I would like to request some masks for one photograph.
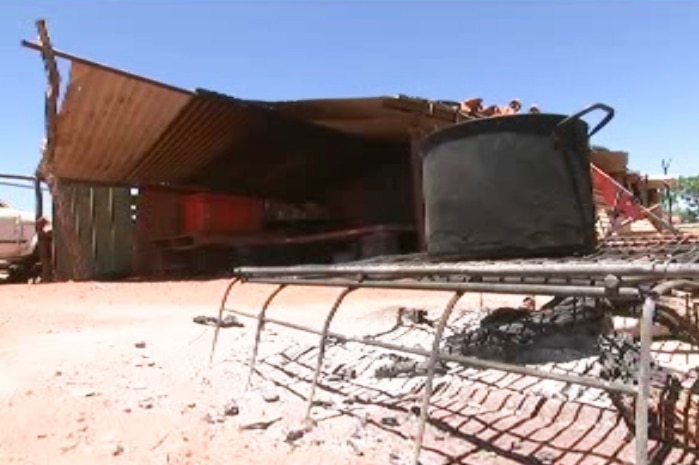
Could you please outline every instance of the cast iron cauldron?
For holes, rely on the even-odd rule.
[[[599,102],[571,116],[552,114],[524,114],[487,118],[470,121],[439,130],[428,136],[423,145],[423,183],[428,254],[466,258],[507,258],[572,255],[591,252],[596,245],[595,216],[589,158],[589,139],[614,117],[614,109]],[[607,113],[600,123],[588,134],[588,124],[580,118],[594,110],[602,110]]]

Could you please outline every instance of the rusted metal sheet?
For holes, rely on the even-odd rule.
[[[129,173],[191,98],[191,94],[180,92],[127,76],[78,62],[74,62],[71,67],[70,80],[58,118],[55,163],[56,175],[65,178],[112,182],[127,182]]]
[[[133,223],[131,217],[131,196],[128,188],[109,188],[75,184],[61,183],[59,187],[67,203],[72,225],[78,238],[79,250],[88,265],[88,278],[97,279],[129,275],[132,271],[133,249]],[[66,246],[66,239],[62,233],[64,228],[54,227],[56,279],[60,281],[74,279],[72,258]],[[56,216],[53,221],[60,223],[60,219]]]

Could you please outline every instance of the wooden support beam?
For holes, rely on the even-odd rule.
[[[58,232],[64,237],[62,243],[67,247],[72,264],[74,280],[83,280],[88,278],[87,266],[84,255],[81,249],[78,236],[72,226],[72,221],[69,209],[59,185],[59,180],[53,175],[54,170],[56,139],[56,123],[58,112],[58,103],[60,88],[60,76],[45,20],[37,20],[36,23],[43,62],[47,75],[48,83],[45,100],[45,125],[46,137],[44,142],[42,159],[37,170],[37,178],[44,179],[49,186],[56,209]],[[43,221],[37,221],[37,234],[40,241],[40,250],[50,250],[50,245],[45,244],[49,241],[49,236],[43,230]],[[43,256],[42,269],[51,271],[42,271],[42,275],[48,276],[53,275],[53,261]]]

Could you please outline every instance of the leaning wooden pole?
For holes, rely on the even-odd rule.
[[[48,85],[45,100],[45,126],[46,136],[43,148],[42,158],[37,171],[37,176],[42,178],[48,185],[54,202],[58,231],[62,238],[61,245],[66,247],[71,261],[73,280],[84,280],[89,277],[88,270],[84,255],[81,250],[78,236],[73,227],[71,212],[67,205],[58,179],[54,174],[56,147],[56,123],[58,112],[58,103],[60,88],[60,76],[45,20],[41,19],[36,21],[39,43],[41,47],[41,53],[48,79]],[[52,267],[53,263],[42,262],[42,267]]]

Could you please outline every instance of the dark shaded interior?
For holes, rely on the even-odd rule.
[[[228,135],[221,142],[213,161],[201,167],[198,172],[182,181],[218,191],[299,201],[322,199],[327,193],[352,183],[375,170],[377,164],[398,167],[408,151],[404,145],[369,140],[356,137],[310,123],[285,117],[276,111],[252,104],[248,104],[243,107],[226,105],[232,122]],[[231,98],[200,90],[200,98],[213,102]],[[243,119],[243,115],[235,115],[236,112],[244,112],[244,132],[235,120]]]
[[[142,189],[138,207],[141,217],[137,222],[139,256],[147,257],[136,261],[142,274],[163,261],[184,260],[183,272],[196,272],[194,262],[205,263],[200,272],[229,269],[240,264],[284,264],[306,262],[325,263],[380,254],[413,252],[417,248],[413,170],[409,145],[359,137],[284,115],[261,104],[243,101],[200,89],[196,98],[186,106],[145,158],[149,162],[136,168],[134,176],[146,181],[166,171],[175,183],[200,187],[208,192],[241,195],[262,198],[272,204],[278,203],[303,208],[309,201],[318,206],[323,214],[309,218],[273,218],[268,214],[261,229],[249,234],[230,233],[220,241],[203,247],[165,240],[185,233],[179,206],[187,194],[166,194],[153,187]],[[193,174],[184,175],[172,161],[193,153],[207,154]],[[298,239],[310,235],[320,236],[317,241],[286,243],[284,238]],[[347,237],[330,239],[322,234],[346,233]],[[159,212],[171,212],[156,222],[151,217]],[[397,232],[385,233],[385,228],[403,228]],[[197,117],[203,112],[212,116],[205,120]]]

